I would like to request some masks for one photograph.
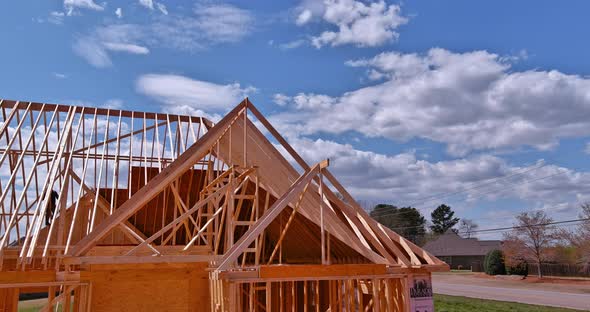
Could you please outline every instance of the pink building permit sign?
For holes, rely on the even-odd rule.
[[[431,277],[428,275],[416,275],[411,277],[410,282],[410,312],[434,312],[433,294],[432,287]]]

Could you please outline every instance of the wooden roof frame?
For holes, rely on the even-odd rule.
[[[275,160],[286,169],[292,182],[290,187],[281,193],[274,194],[278,200],[222,255],[213,263],[218,271],[231,270],[234,262],[282,211],[299,196],[302,208],[297,212],[321,227],[322,254],[325,250],[324,230],[346,244],[373,263],[402,268],[428,268],[432,270],[446,268],[446,264],[419,247],[374,220],[358,204],[328,169],[329,162],[325,161],[312,166],[306,163],[303,159],[249,100],[247,97],[215,124],[205,118],[187,116],[81,107],[5,100],[0,100],[3,109],[12,108],[0,130],[0,138],[7,130],[8,126],[18,109],[31,110],[51,110],[68,113],[67,129],[73,128],[75,114],[80,112],[80,119],[86,114],[109,115],[112,111],[119,116],[133,117],[138,115],[155,120],[154,127],[159,127],[170,120],[198,122],[206,127],[207,131],[175,159],[161,170],[159,174],[149,181],[94,228],[75,245],[66,251],[65,258],[72,259],[84,256],[100,239],[117,227],[129,232],[131,240],[135,239],[140,246],[146,246],[151,248],[149,238],[134,230],[127,221],[130,217],[193,166],[212,150],[229,131],[231,148],[231,131],[243,135],[243,164],[247,163],[246,143],[253,139],[269,153],[269,157]],[[252,122],[248,117],[249,111],[295,161],[303,171],[303,175],[299,173]],[[136,131],[107,140],[106,134],[104,142],[87,147],[89,149],[104,145],[127,136],[133,136]],[[88,188],[84,191],[100,199],[99,194]],[[38,227],[33,233],[31,245],[36,243]],[[65,144],[65,140],[60,145],[60,154],[64,154]],[[303,193],[308,189],[313,196],[303,198]],[[324,178],[334,187],[334,191],[324,183]],[[100,203],[100,209],[107,209],[107,203]],[[339,199],[333,191],[340,193],[345,198]],[[236,155],[224,155],[231,160]],[[195,210],[187,210],[183,217]],[[165,120],[160,125],[157,120]],[[43,201],[48,201],[48,193]],[[309,205],[319,205],[315,209]],[[312,217],[318,215],[318,207],[320,218]],[[161,229],[162,233],[170,227]],[[223,156],[218,148],[219,157]],[[4,236],[3,245],[7,243]],[[326,258],[322,255],[322,262]],[[28,254],[33,255],[30,249]]]

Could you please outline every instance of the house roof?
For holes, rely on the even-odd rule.
[[[440,236],[436,239],[425,244],[423,248],[437,257],[444,256],[480,256],[485,255],[490,251],[501,247],[501,240],[479,240],[475,238],[463,238],[451,231],[448,232]]]

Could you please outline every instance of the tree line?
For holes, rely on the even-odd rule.
[[[422,245],[427,241],[434,237],[445,233],[450,230],[465,237],[471,237],[478,226],[472,220],[455,217],[455,213],[450,206],[443,204],[439,205],[431,214],[430,222],[428,225],[426,219],[419,210],[413,207],[398,207],[394,205],[386,204],[377,204],[370,213],[370,216],[383,225],[388,227],[412,242],[418,245]],[[459,224],[458,228],[454,227]]]
[[[583,265],[584,270],[590,271],[590,220],[590,203],[581,204],[579,218],[582,222],[574,227],[564,228],[550,224],[555,221],[543,210],[523,212],[515,216],[511,229],[502,233],[502,261],[505,262],[507,268],[520,268],[530,263],[536,263],[539,267],[544,263],[558,263]],[[450,230],[465,238],[472,238],[478,229],[478,225],[472,220],[458,218],[450,206],[442,204],[432,211],[429,223],[417,208],[411,207],[399,207],[388,204],[377,204],[370,214],[375,220],[388,227],[412,242],[420,246]],[[539,268],[539,275],[543,274]]]

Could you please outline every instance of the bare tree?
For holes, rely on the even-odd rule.
[[[523,246],[521,258],[530,259],[536,262],[539,268],[538,275],[542,278],[541,265],[547,257],[546,251],[555,240],[554,230],[548,224],[554,221],[543,211],[535,212],[524,212],[516,217],[517,222],[514,229],[509,233],[505,234],[504,240]]]
[[[585,220],[580,225],[576,227],[574,231],[570,231],[564,230],[560,232],[562,238],[569,242],[573,246],[577,248],[579,257],[579,262],[583,264],[586,271],[590,271],[590,207],[590,203],[585,203],[581,205],[581,212],[578,218]]]
[[[462,237],[466,238],[470,238],[474,236],[474,232],[479,226],[473,220],[467,219],[461,219],[459,225],[459,233]]]
[[[582,262],[586,265],[586,270],[590,271],[590,203],[586,203],[581,206],[583,212],[580,214],[580,218],[585,220],[580,226],[578,230],[578,234],[580,243],[580,249],[582,257]]]

